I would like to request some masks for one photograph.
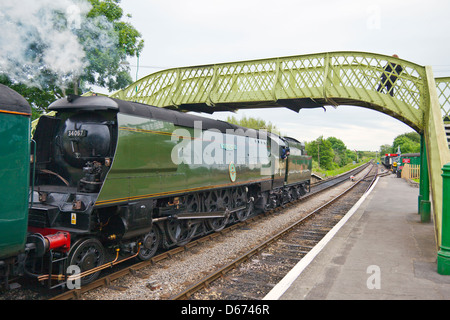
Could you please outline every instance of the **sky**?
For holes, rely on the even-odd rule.
[[[285,0],[122,0],[120,4],[126,14],[131,14],[132,18],[124,18],[140,32],[145,42],[145,46],[139,57],[139,66],[136,58],[129,59],[131,74],[135,80],[164,69],[209,64],[337,51],[362,51],[389,55],[398,54],[400,58],[422,65],[432,65],[435,77],[450,76],[450,44],[448,31],[450,27],[450,1],[440,0],[400,0],[378,1],[356,0],[319,0],[313,1]],[[243,116],[260,118],[273,123],[282,133],[302,141],[312,141],[322,135],[326,138],[333,136],[342,140],[348,149],[377,151],[381,145],[391,144],[397,135],[414,130],[410,127],[395,119],[376,111],[350,106],[327,107],[326,112],[322,109],[303,109],[299,113],[283,108],[242,110],[234,114],[238,119]],[[233,113],[214,113],[211,117],[224,120]]]

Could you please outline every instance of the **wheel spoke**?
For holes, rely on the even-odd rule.
[[[208,212],[224,211],[232,207],[231,195],[231,191],[228,189],[224,189],[220,190],[216,190],[210,191],[207,195],[205,199],[205,210]],[[215,218],[207,219],[205,222],[206,227],[210,230],[219,231],[223,229],[226,225],[228,221],[228,217],[224,217],[222,218]]]
[[[77,243],[71,250],[69,254],[69,265],[77,265],[80,269],[81,272],[84,272],[94,268],[100,266],[104,263],[105,257],[105,250],[102,244],[97,239],[93,238],[88,238]],[[81,278],[81,285],[84,285],[94,280],[100,275],[100,271]]]
[[[151,231],[144,236],[141,247],[139,251],[138,258],[143,261],[149,260],[150,258],[154,256],[158,249],[160,244],[160,234],[156,227],[153,227]]]

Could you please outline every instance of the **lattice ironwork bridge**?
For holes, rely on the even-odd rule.
[[[448,122],[450,132],[450,78],[434,78],[432,68],[389,56],[360,52],[329,52],[323,53],[209,65],[169,69],[151,74],[139,80],[128,87],[111,95],[115,98],[140,102],[156,106],[187,111],[198,111],[212,113],[218,111],[231,111],[239,109],[281,107],[285,107],[298,112],[301,108],[312,108],[326,106],[350,105],[364,107],[382,112],[405,123],[421,134],[423,141],[423,153],[428,157],[423,157],[422,164],[428,167],[428,173],[421,177],[421,194],[419,198],[419,211],[433,211],[437,244],[442,246],[442,219],[449,219],[443,211],[443,197],[450,197],[449,193],[443,196],[443,183],[441,167],[450,162],[450,153],[445,129]]]

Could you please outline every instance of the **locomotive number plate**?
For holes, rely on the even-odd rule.
[[[78,129],[80,130],[68,130],[67,132],[67,136],[70,137],[83,137],[87,136],[87,131],[82,129]]]

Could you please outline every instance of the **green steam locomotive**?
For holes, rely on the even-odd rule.
[[[50,104],[49,109],[56,112],[55,117],[41,116],[33,137],[36,146],[30,173],[28,161],[21,166],[25,176],[16,184],[26,191],[22,197],[11,196],[9,202],[21,205],[25,221],[15,227],[22,233],[20,246],[24,246],[23,234],[28,233],[27,243],[36,250],[24,265],[28,274],[50,280],[55,277],[49,269],[65,275],[67,266],[74,265],[80,269],[83,284],[94,280],[104,265],[114,259],[114,253],[146,260],[151,258],[159,248],[168,248],[185,244],[195,237],[220,230],[230,223],[247,219],[250,215],[276,207],[297,199],[309,191],[311,172],[311,157],[307,155],[303,144],[292,138],[282,137],[263,130],[252,130],[224,122],[171,110],[99,96],[84,97],[70,96]],[[29,149],[27,137],[29,130],[22,130],[21,142]],[[12,236],[5,236],[0,245],[7,246]],[[30,195],[28,204],[28,178],[31,174]],[[4,156],[1,161],[11,162],[11,156]],[[1,176],[2,182],[13,178]],[[30,156],[23,152],[24,159]]]

